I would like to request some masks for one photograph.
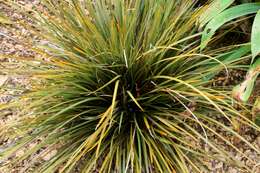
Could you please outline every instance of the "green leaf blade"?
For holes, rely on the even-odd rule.
[[[205,48],[217,30],[226,23],[232,20],[242,16],[250,14],[255,13],[260,9],[260,3],[245,3],[247,4],[238,5],[228,9],[219,14],[210,21],[205,28],[202,34],[202,36],[200,48],[201,50]]]
[[[257,13],[255,18],[254,21],[252,28],[251,43],[251,49],[253,58],[252,61],[253,62],[255,57],[260,53],[260,9]]]
[[[212,19],[217,15],[220,13],[232,4],[235,0],[217,0],[213,1],[208,7],[207,10],[203,13],[199,19],[200,27],[201,29],[204,26]]]

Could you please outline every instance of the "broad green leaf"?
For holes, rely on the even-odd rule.
[[[235,87],[234,88],[232,93],[233,97],[239,101],[246,102],[247,102],[251,95],[253,91],[256,79],[260,72],[260,57],[250,68],[247,74],[246,78],[244,82],[240,84]]]
[[[213,18],[224,10],[232,4],[235,0],[215,0],[210,4],[209,5],[207,9],[201,16],[199,19],[200,27],[201,28],[205,25]]]
[[[253,62],[255,57],[260,53],[260,9],[257,13],[256,18],[255,16],[254,22],[252,27],[251,44],[251,49],[253,58],[252,61]]]
[[[206,26],[202,34],[202,36],[200,48],[201,50],[205,48],[208,43],[217,30],[218,29],[227,22],[228,22],[239,17],[254,13],[256,13],[260,8],[260,3],[245,3],[247,4],[238,5],[228,9],[220,13],[209,22]]]
[[[4,24],[11,24],[12,23],[9,18],[4,15],[1,13],[0,14],[0,25],[1,23]]]

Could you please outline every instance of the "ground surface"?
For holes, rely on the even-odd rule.
[[[9,68],[11,67],[15,68],[19,67],[19,64],[15,63],[12,59],[1,55],[17,55],[29,58],[33,58],[36,54],[28,49],[25,45],[20,44],[16,40],[21,40],[28,39],[32,37],[36,40],[38,39],[31,34],[25,29],[17,24],[7,25],[0,25],[0,69],[3,69],[8,66]],[[26,89],[30,88],[30,80],[23,76],[12,75],[10,72],[8,75],[0,70],[0,88],[4,85],[9,86],[4,89],[0,89],[0,103],[5,103],[10,101],[23,93]],[[240,173],[238,169],[228,166],[223,162],[213,160],[205,161],[210,169],[210,173]],[[252,143],[252,144],[260,149],[260,135],[255,133],[248,129],[243,129],[243,136]],[[15,21],[23,20],[24,16],[20,14],[15,12],[3,4],[0,0],[0,11],[10,17]],[[29,170],[26,170],[27,164],[35,158],[31,158],[28,160],[26,160],[19,165],[16,165],[1,173],[14,173],[19,172],[23,173],[30,172]],[[0,112],[4,116],[0,116],[0,126],[16,118],[16,112],[13,110],[7,110],[4,112]],[[246,147],[247,146],[240,145],[238,141],[237,145],[248,157],[255,161],[255,163],[260,163],[260,156]],[[260,168],[257,168],[256,165],[249,165],[245,159],[235,152],[230,149],[230,154],[239,160],[246,163],[252,170],[253,173],[260,173]],[[29,9],[34,5],[38,4],[40,0],[20,0],[18,1]],[[5,138],[0,140],[0,153],[6,146],[10,145],[15,141]],[[48,160],[58,151],[52,150],[45,155],[41,158],[39,160],[43,162]],[[244,78],[239,74],[234,73],[230,78]],[[2,161],[0,159],[0,167],[9,161],[8,160]],[[22,155],[27,148],[18,152],[17,155]],[[201,146],[206,150],[208,149],[207,146]],[[17,87],[22,88],[17,91]],[[220,144],[226,147],[224,143]],[[227,133],[225,137],[229,137]]]

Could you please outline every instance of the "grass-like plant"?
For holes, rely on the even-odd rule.
[[[238,122],[259,130],[259,128],[253,124],[232,107],[233,101],[229,95],[232,87],[225,88],[212,85],[216,80],[214,76],[224,70],[228,73],[228,68],[235,68],[240,61],[247,59],[250,51],[250,46],[233,46],[211,50],[210,47],[200,52],[200,34],[198,30],[197,20],[207,9],[195,7],[195,1],[185,0],[98,0],[93,1],[67,0],[62,1],[50,0],[43,1],[44,12],[36,8],[31,16],[36,26],[28,28],[47,42],[43,45],[36,44],[35,50],[46,59],[25,62],[31,67],[29,71],[22,72],[37,79],[29,93],[23,96],[15,105],[19,104],[21,111],[19,121],[8,124],[1,128],[3,134],[11,133],[15,137],[19,137],[15,144],[7,148],[0,156],[2,160],[7,158],[20,149],[37,140],[37,144],[19,157],[11,160],[16,164],[45,147],[58,149],[57,154],[34,170],[40,172],[53,172],[58,169],[62,172],[74,172],[75,167],[86,173],[95,172],[146,172],[169,172],[188,173],[191,169],[195,172],[203,171],[204,159],[224,159],[226,163],[234,164],[245,170],[250,170],[244,165],[236,160],[223,148],[217,144],[216,140],[222,141],[228,146],[249,160],[254,162],[241,152],[230,140],[221,134],[219,130],[235,136],[252,149],[259,153],[256,148],[242,137],[235,130]],[[209,151],[199,147],[199,143],[206,145]]]

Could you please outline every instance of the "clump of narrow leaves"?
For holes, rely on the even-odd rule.
[[[195,7],[194,1],[186,0],[100,0],[92,1],[68,0],[64,1],[44,0],[44,12],[36,9],[31,17],[35,23],[35,27],[30,28],[35,34],[48,41],[45,45],[37,45],[36,51],[46,58],[38,67],[32,63],[27,62],[31,70],[27,73],[37,79],[29,93],[21,98],[18,103],[29,103],[22,107],[19,121],[8,124],[0,129],[9,132],[13,132],[12,136],[19,137],[15,144],[6,149],[1,155],[1,159],[6,159],[21,148],[37,140],[37,144],[20,157],[13,159],[13,163],[23,160],[45,147],[58,149],[58,152],[50,159],[34,169],[40,172],[53,172],[58,169],[62,172],[72,172],[76,167],[83,172],[147,172],[190,172],[191,168],[195,172],[203,171],[204,159],[224,159],[226,163],[233,164],[244,170],[250,169],[235,159],[223,148],[219,146],[216,141],[221,141],[238,153],[253,162],[233,145],[231,141],[220,134],[219,130],[235,136],[252,149],[259,153],[256,148],[234,131],[232,125],[233,119],[242,124],[247,125],[259,131],[259,129],[232,107],[232,100],[229,94],[231,89],[213,86],[214,76],[221,71],[227,71],[228,66],[234,68],[240,61],[246,59],[246,55],[250,52],[250,45],[241,45],[237,50],[232,47],[211,50],[209,48],[200,53],[200,34],[197,30],[197,20],[207,9]],[[205,144],[210,150],[205,150],[197,144]],[[211,140],[210,136],[214,136],[215,140]]]

